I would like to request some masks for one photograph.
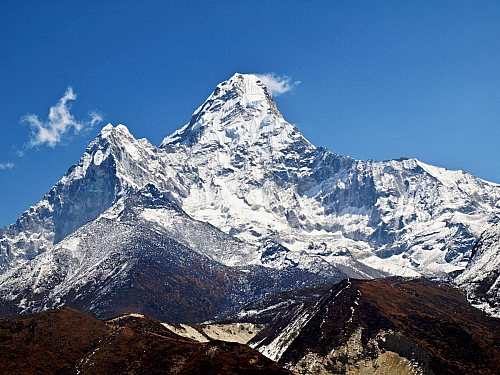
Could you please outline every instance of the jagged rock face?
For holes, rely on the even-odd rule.
[[[485,314],[469,305],[460,291],[451,287],[435,285],[424,279],[389,278],[376,281],[345,280],[333,286],[318,296],[318,288],[286,294],[286,298],[280,298],[281,305],[268,296],[263,303],[253,303],[232,316],[242,321],[267,323],[267,327],[260,331],[248,344],[298,374],[356,373],[459,374],[465,373],[494,374],[500,364],[500,351],[498,347],[500,321]],[[269,311],[273,311],[275,318],[270,318]]]
[[[140,215],[142,222],[156,227],[166,236],[174,235],[182,239],[181,243],[213,260],[228,266],[262,266],[279,270],[290,269],[315,273],[321,278],[338,273],[354,277],[377,277],[389,274],[406,275],[438,275],[465,268],[473,243],[487,225],[500,215],[500,186],[481,180],[461,171],[450,171],[425,164],[415,159],[403,159],[380,162],[355,160],[311,145],[296,128],[285,121],[266,88],[256,76],[238,74],[220,84],[184,127],[165,139],[158,149],[145,140],[136,140],[123,125],[107,125],[89,147],[83,156],[39,203],[24,213],[15,224],[0,231],[0,272],[22,264],[49,249],[89,221],[94,220],[132,192],[151,184],[182,209],[182,214],[149,205]],[[217,229],[218,244],[226,241],[227,246],[210,250],[209,241],[201,239],[215,234]],[[199,220],[192,232],[180,228],[192,218]],[[280,245],[270,250],[266,244],[270,242]]]
[[[483,233],[473,248],[471,259],[465,270],[454,280],[455,284],[466,291],[469,301],[475,306],[483,310],[496,317],[500,317],[500,220]]]
[[[49,204],[53,207],[54,237],[54,244],[59,242],[87,222],[96,218],[106,209],[112,205],[121,189],[121,185],[119,180],[116,176],[116,164],[113,156],[109,156],[99,164],[92,163],[88,167],[83,178],[74,180],[74,184],[62,185],[60,189],[54,188],[47,194],[46,198]]]

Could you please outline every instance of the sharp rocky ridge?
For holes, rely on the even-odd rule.
[[[144,139],[135,139],[124,125],[107,125],[89,146],[82,157],[45,196],[41,201],[24,212],[13,225],[0,229],[0,269],[2,273],[20,267],[26,267],[34,259],[89,223],[110,220],[121,223],[124,219],[124,201],[134,193],[148,194],[144,187],[152,186],[177,207],[178,221],[162,206],[149,206],[137,214],[149,228],[167,237],[183,232],[181,243],[207,258],[229,267],[253,266],[282,271],[293,269],[328,277],[342,275],[365,278],[389,275],[414,276],[440,276],[466,267],[474,244],[484,230],[500,216],[500,185],[482,180],[462,171],[452,171],[426,164],[416,159],[403,159],[383,161],[361,161],[314,146],[303,136],[298,128],[286,122],[265,86],[255,75],[237,74],[217,86],[205,103],[196,110],[188,124],[164,139],[159,148]],[[214,248],[200,244],[199,237],[209,232],[221,239]],[[192,222],[197,223],[197,230],[190,232]]]

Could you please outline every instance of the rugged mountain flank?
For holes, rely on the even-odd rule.
[[[35,374],[39,373],[60,374],[68,374],[75,373],[74,368],[80,362],[80,358],[94,348],[96,343],[113,332],[113,328],[87,315],[71,309],[65,309],[57,311],[50,311],[37,314],[30,314],[10,319],[0,319],[0,374]]]
[[[35,312],[67,306],[80,310],[100,319],[131,311],[143,313],[164,321],[183,322],[200,322],[231,311],[272,291],[297,288],[316,283],[337,281],[347,276],[334,269],[325,269],[321,275],[294,267],[271,269],[256,265],[241,267],[231,267],[212,259],[231,255],[230,260],[235,262],[246,245],[208,224],[191,219],[169,198],[171,194],[159,192],[152,184],[138,191],[131,192],[97,218],[83,226],[50,249],[23,265],[0,275],[0,316],[14,316],[21,313]],[[206,255],[211,250],[211,258]]]

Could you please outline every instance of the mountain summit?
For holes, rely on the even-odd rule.
[[[228,80],[219,84],[203,105],[195,111],[189,123],[163,140],[161,147],[173,144],[192,146],[198,144],[206,147],[212,145],[231,148],[267,143],[273,148],[282,148],[294,141],[300,136],[300,131],[286,122],[278,110],[272,97],[267,89],[257,76],[250,74],[236,74]]]

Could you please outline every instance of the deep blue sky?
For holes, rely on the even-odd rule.
[[[236,73],[276,73],[301,82],[291,91],[276,98],[278,107],[288,122],[297,125],[312,143],[355,158],[381,160],[405,156],[450,169],[463,169],[481,178],[500,183],[500,2],[496,1],[200,1],[110,1],[105,5],[90,1],[8,1],[3,1],[0,16],[0,143],[0,226],[12,223],[22,212],[41,198],[81,156],[88,144],[106,123],[125,124],[137,138],[145,137],[155,144],[189,121],[191,115],[219,83]],[[70,111],[78,122],[90,121],[89,111],[100,111],[104,121],[89,131],[64,135],[54,147],[43,144],[29,148],[30,126],[20,118],[32,113],[45,122],[49,111],[65,93],[69,85],[77,96]]]

